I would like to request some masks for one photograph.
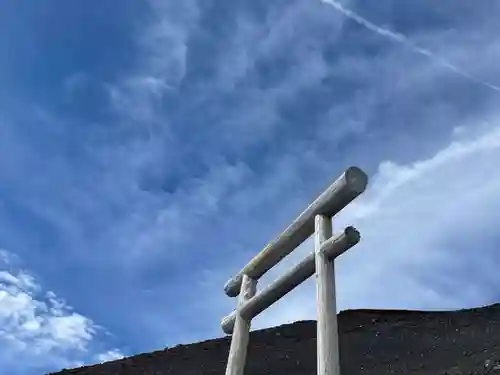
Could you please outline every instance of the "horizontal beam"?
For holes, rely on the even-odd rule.
[[[242,318],[249,321],[280,299],[310,277],[315,273],[315,253],[313,252],[304,259],[285,274],[266,287],[263,291],[241,304],[238,309]],[[354,227],[347,227],[342,234],[330,238],[322,244],[320,250],[328,259],[333,260],[359,242],[360,238],[359,232]],[[237,312],[233,311],[232,313],[224,318],[221,323],[221,327],[226,334],[232,334]]]
[[[309,237],[314,233],[314,219],[317,214],[321,214],[330,217],[334,216],[365,190],[368,180],[367,175],[360,169],[356,167],[350,167],[331,185],[304,211],[273,241],[270,243],[258,254],[235,276],[230,279],[224,286],[224,290],[227,295],[231,297],[236,297],[239,293],[240,288],[243,275],[245,274],[253,279],[257,280]]]

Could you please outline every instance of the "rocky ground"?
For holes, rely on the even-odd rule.
[[[429,312],[378,310],[356,310],[341,312],[339,316],[339,325],[342,375],[373,375],[406,374],[421,375],[470,374],[479,375],[500,373],[500,304],[487,307],[451,312]],[[64,371],[56,374],[93,375],[224,375],[230,341],[227,337],[149,353],[99,365]],[[316,327],[314,321],[303,321],[251,333],[246,375],[312,375],[316,373]]]

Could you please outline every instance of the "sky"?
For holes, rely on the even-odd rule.
[[[0,321],[0,366],[2,374],[35,375],[222,336],[220,321],[237,303],[223,293],[223,284],[294,220],[313,200],[349,166],[360,166],[370,178],[366,192],[333,219],[334,233],[351,224],[361,232],[362,242],[336,260],[338,309],[383,308],[436,310],[466,308],[500,302],[499,244],[500,196],[500,88],[499,1],[423,0],[365,2],[353,0],[304,0],[204,1],[144,0],[56,1],[2,0],[0,15]],[[309,280],[254,320],[254,329],[315,317],[315,280]],[[313,250],[308,240],[260,281],[260,289]]]

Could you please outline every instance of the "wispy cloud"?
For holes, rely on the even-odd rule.
[[[117,360],[123,358],[124,356],[121,352],[115,349],[114,350],[110,350],[104,353],[99,354],[95,356],[99,363],[103,363],[105,362]]]
[[[296,1],[259,17],[246,13],[235,5],[234,12],[241,15],[224,36],[223,48],[214,42],[221,36],[205,26],[207,10],[191,2],[185,14],[189,21],[174,32],[160,27],[163,23],[170,25],[168,8],[159,8],[153,29],[166,34],[165,39],[157,34],[147,45],[158,53],[166,52],[162,41],[173,37],[182,48],[182,67],[172,80],[150,67],[149,53],[144,53],[142,63],[115,86],[127,101],[115,101],[117,113],[135,125],[145,124],[152,129],[147,138],[131,132],[130,142],[109,150],[105,186],[110,186],[103,198],[110,196],[120,205],[129,205],[124,215],[115,219],[96,248],[105,248],[116,269],[126,270],[123,282],[136,284],[128,290],[147,310],[136,324],[152,335],[150,342],[159,343],[193,340],[216,334],[218,320],[233,303],[220,292],[220,287],[239,262],[243,262],[285,225],[332,176],[350,163],[365,165],[374,175],[380,160],[417,160],[440,146],[460,117],[481,119],[484,114],[474,107],[464,116],[453,98],[436,95],[436,82],[443,79],[443,72],[392,49],[381,48],[375,57],[365,56],[365,48],[374,48],[359,35],[349,35],[350,49],[343,50],[342,18],[335,18],[318,3]],[[199,265],[200,286],[187,285],[187,280],[178,271],[193,262]],[[342,297],[341,307],[357,303],[369,306],[373,302],[360,288],[347,300]],[[174,299],[183,296],[187,310],[180,311],[165,303],[163,298]],[[199,294],[219,296],[221,300],[209,307],[197,300]],[[194,316],[201,312],[211,317],[209,323],[187,319],[187,311]],[[165,323],[165,316],[175,319],[185,316],[187,325],[171,326]],[[290,309],[286,314],[291,319],[304,316],[299,309]],[[203,64],[192,57],[210,48],[212,52],[203,54]],[[235,60],[237,75],[223,63]],[[300,293],[288,297],[303,304]],[[425,134],[439,128],[433,140]],[[126,303],[129,297],[119,296],[119,303]]]
[[[21,374],[27,373],[32,370],[44,371],[50,369],[76,366],[85,363],[91,363],[97,358],[106,360],[121,355],[117,349],[102,354],[98,353],[93,354],[93,341],[102,329],[89,319],[76,312],[63,300],[59,298],[51,291],[44,291],[34,276],[20,267],[20,259],[2,249],[0,266],[0,341],[2,348],[0,355],[0,361],[4,370]]]
[[[417,53],[421,54],[430,58],[432,61],[437,63],[471,81],[489,88],[496,91],[500,91],[500,87],[486,81],[481,80],[475,77],[429,50],[419,46],[414,43],[406,36],[400,33],[388,30],[388,29],[378,26],[351,10],[346,8],[340,3],[334,0],[323,0],[321,1],[331,6],[343,14],[350,19],[378,34],[400,43],[410,48]]]
[[[160,124],[166,126],[166,119],[162,116],[162,98],[170,92],[177,90],[185,77],[188,69],[189,59],[188,45],[191,33],[195,31],[199,15],[199,7],[197,1],[190,0],[179,3],[170,1],[164,2],[152,0],[146,2],[150,10],[150,19],[136,36],[138,59],[131,72],[117,81],[106,85],[111,100],[111,104],[118,114],[122,115],[121,120],[157,129]]]
[[[33,81],[29,99],[9,94],[18,106],[0,105],[0,147],[3,151],[0,161],[0,245],[21,255],[43,289],[29,296],[50,310],[55,300],[42,290],[51,290],[79,312],[82,320],[66,328],[90,350],[85,358],[74,341],[75,361],[98,361],[115,357],[114,346],[132,353],[219,335],[218,321],[235,304],[221,292],[225,280],[291,221],[346,166],[354,164],[366,169],[373,180],[365,197],[338,219],[337,229],[347,220],[361,229],[364,242],[341,260],[339,267],[340,307],[385,305],[410,307],[434,304],[448,280],[425,279],[401,258],[425,253],[410,247],[411,243],[438,254],[446,237],[430,236],[427,225],[438,219],[440,228],[452,217],[435,213],[436,199],[452,202],[468,192],[454,186],[467,176],[451,172],[482,154],[472,147],[474,131],[479,139],[490,131],[477,125],[496,112],[496,92],[474,84],[413,50],[380,38],[317,1],[181,2],[167,1],[139,2],[145,9],[132,15],[117,8],[113,24],[128,20],[115,36],[103,32],[100,39],[76,44],[83,66],[68,66],[51,79],[37,64],[29,71],[53,90],[49,96],[40,81]],[[448,30],[439,25],[429,30],[419,17],[405,17],[416,5],[404,4],[408,12],[389,12],[385,2],[373,6],[383,17],[366,12],[367,18],[400,25],[408,39],[439,53],[475,77],[495,77],[499,40],[494,17],[478,10],[466,24],[444,16]],[[311,282],[267,313],[255,326],[273,324],[312,315]],[[392,296],[381,293],[376,284],[385,282],[378,269],[415,292],[416,300],[402,299],[396,286],[383,286]],[[437,166],[422,168],[447,149],[454,131],[468,154],[457,152]],[[120,345],[105,345],[106,338],[89,331],[96,321],[119,336]],[[59,53],[49,65],[58,69],[69,53],[58,45],[59,32],[49,42]],[[467,211],[488,215],[482,201],[468,202]],[[472,299],[452,296],[439,306],[468,304]],[[20,273],[9,267],[2,276],[14,286]],[[74,23],[66,25],[68,35],[88,35]],[[402,233],[385,244],[388,227]],[[444,175],[443,191],[429,188]],[[429,255],[427,267],[442,262]],[[456,232],[447,229],[446,239],[456,238]],[[285,268],[298,259],[292,257],[280,266]],[[470,175],[479,178],[482,172],[473,169]],[[94,30],[91,17],[84,26]],[[487,33],[476,26],[488,24]],[[309,249],[306,243],[296,256]],[[266,280],[280,273],[279,267]],[[25,73],[16,78],[24,83]]]

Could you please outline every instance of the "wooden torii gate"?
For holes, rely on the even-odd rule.
[[[292,222],[275,240],[270,243],[237,274],[226,283],[224,290],[229,297],[239,296],[237,308],[229,315],[222,319],[221,325],[224,332],[232,335],[231,343],[225,375],[243,375],[245,367],[251,320],[274,303],[316,273],[317,289],[317,375],[340,375],[334,264],[334,259],[358,243],[360,239],[359,231],[352,227],[347,227],[339,234],[332,237],[332,218],[365,190],[369,177],[358,167],[350,167]],[[314,233],[314,251],[290,270],[256,295],[256,290],[258,279],[310,237]]]

